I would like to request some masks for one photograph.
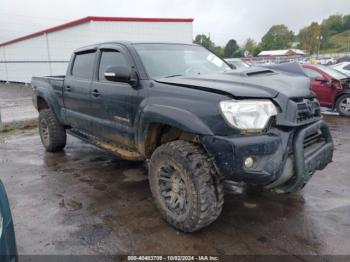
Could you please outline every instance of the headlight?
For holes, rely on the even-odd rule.
[[[220,102],[220,108],[222,113],[228,124],[241,130],[257,132],[263,130],[269,122],[271,116],[277,115],[277,109],[273,103],[269,100],[227,100]]]

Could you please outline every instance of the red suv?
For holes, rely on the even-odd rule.
[[[313,92],[315,93],[319,101],[321,106],[336,109],[338,113],[344,116],[350,116],[350,78],[344,74],[329,67],[321,65],[306,64],[302,64],[303,69],[307,75],[311,80],[311,84]]]

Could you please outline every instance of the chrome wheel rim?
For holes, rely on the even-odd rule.
[[[340,107],[340,109],[343,113],[348,114],[350,113],[350,97],[346,97],[348,98],[345,98],[341,100],[339,105]]]
[[[179,171],[171,164],[167,164],[160,167],[159,172],[159,188],[161,197],[163,202],[168,210],[177,215],[183,215],[186,211],[188,200],[188,195],[185,183]]]
[[[41,137],[44,144],[47,145],[49,144],[49,136],[50,138],[49,130],[48,126],[45,120],[42,120],[40,123],[40,125]]]

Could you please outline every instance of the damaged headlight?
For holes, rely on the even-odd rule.
[[[220,102],[220,108],[222,113],[228,124],[234,127],[244,131],[253,132],[258,132],[263,130],[267,125],[271,117],[277,115],[278,112],[276,106],[269,100],[226,100]]]

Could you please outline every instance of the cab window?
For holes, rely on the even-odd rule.
[[[124,55],[120,52],[113,50],[103,50],[101,54],[100,62],[99,67],[99,80],[102,81],[108,81],[104,76],[104,74],[109,67],[122,66],[126,67],[127,65],[128,67],[128,63]]]
[[[74,60],[72,70],[71,72],[72,76],[83,79],[91,79],[93,71],[94,63],[95,52],[84,52],[86,53],[82,53],[76,54]]]
[[[304,71],[309,78],[311,79],[315,79],[317,77],[322,77],[322,75],[318,72],[312,69],[308,68],[304,68]]]

